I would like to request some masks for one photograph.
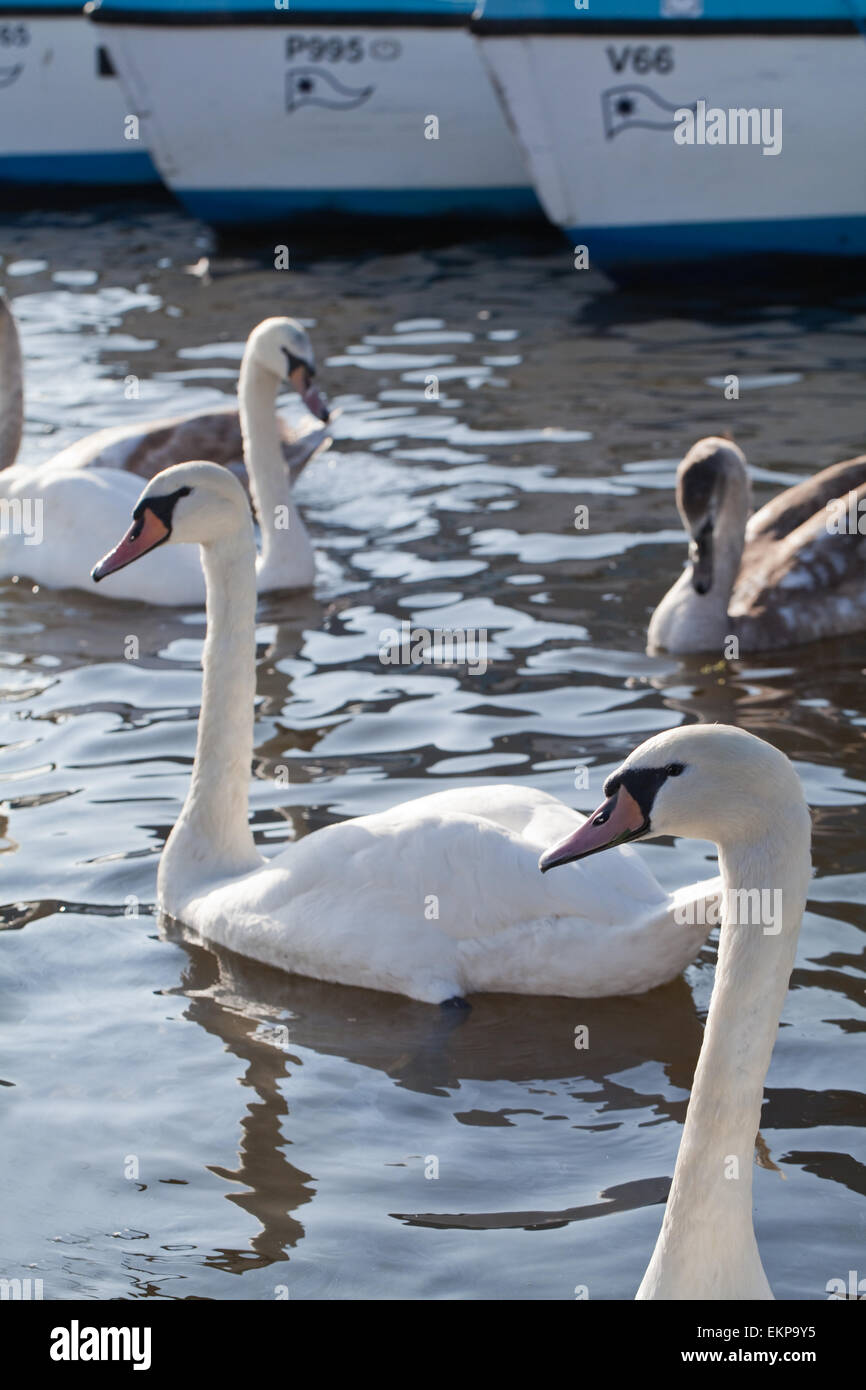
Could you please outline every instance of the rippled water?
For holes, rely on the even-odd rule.
[[[766,1092],[755,1199],[758,1240],[777,1297],[823,1299],[827,1280],[862,1268],[866,1178],[864,1075],[864,663],[866,642],[850,640],[721,667],[642,655],[646,618],[685,554],[671,492],[676,461],[699,434],[732,428],[752,460],[759,502],[802,474],[862,451],[866,297],[813,287],[771,295],[687,293],[668,281],[638,297],[576,273],[559,241],[433,247],[364,258],[351,247],[302,250],[291,272],[270,271],[268,246],[235,246],[212,260],[210,278],[187,272],[208,247],[204,230],[167,210],[120,217],[23,219],[0,226],[1,272],[23,330],[28,376],[27,460],[36,461],[102,424],[204,405],[232,392],[244,335],[261,316],[289,311],[308,321],[338,418],[333,448],[308,467],[297,493],[320,556],[316,594],[261,600],[253,817],[258,843],[273,847],[336,819],[384,808],[419,793],[504,778],[543,788],[589,811],[609,770],[643,737],[686,720],[728,720],[773,740],[794,759],[815,810],[815,882]],[[455,1016],[393,997],[295,979],[161,935],[151,911],[158,853],[184,797],[195,735],[203,613],[158,611],[8,582],[0,586],[2,912],[4,1276],[41,1276],[46,1298],[314,1298],[570,1298],[581,1283],[593,1298],[632,1298],[652,1248],[673,1164],[712,981],[714,941],[682,980],[639,999],[582,1002],[486,996]],[[379,633],[406,620],[421,626],[488,628],[489,669],[382,666]],[[657,842],[640,851],[667,887],[708,875],[709,845]],[[142,660],[123,661],[123,638],[138,634]],[[725,402],[722,381],[735,371],[741,399]],[[574,1050],[575,1025],[589,1025],[590,1050]],[[574,530],[576,503],[589,505],[590,529]],[[590,788],[574,790],[574,767],[589,764]],[[141,379],[140,400],[123,398],[129,374]],[[424,398],[430,373],[442,383],[439,401]]]

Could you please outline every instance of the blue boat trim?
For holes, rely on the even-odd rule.
[[[483,13],[487,19],[569,19],[585,25],[601,7],[606,21],[646,22],[658,19],[666,27],[678,22],[698,23],[722,21],[848,21],[866,18],[866,0],[700,0],[701,16],[687,21],[682,14],[664,17],[662,0],[592,0],[583,11],[575,8],[575,0],[398,0],[396,0],[379,0],[374,9],[402,15],[414,13]],[[219,14],[235,17],[245,14],[270,15],[277,7],[274,0],[101,0],[100,10],[126,14],[171,13]],[[369,0],[289,0],[284,9],[339,13],[348,18],[373,8]]]
[[[18,18],[31,18],[64,15],[69,16],[81,16],[83,7],[83,0],[45,0],[45,4],[37,0],[25,0],[21,3],[15,3],[15,0],[0,0],[0,17],[4,20]]]
[[[763,220],[652,225],[633,227],[601,226],[568,227],[563,229],[573,245],[587,245],[590,265],[605,268],[623,267],[670,261],[702,261],[730,255],[781,256],[835,256],[866,257],[866,215]]]
[[[862,35],[854,18],[846,20],[725,20],[717,21],[693,20],[601,20],[581,21],[575,18],[525,19],[487,19],[483,17],[471,19],[470,28],[474,33],[488,37],[516,35],[579,33],[589,36],[620,35],[637,35],[682,37],[735,36]]]
[[[294,4],[290,11],[265,10],[261,12],[238,12],[216,11],[208,13],[186,10],[135,12],[101,8],[90,12],[90,18],[98,24],[143,27],[149,26],[194,27],[271,27],[278,25],[289,27],[301,25],[307,29],[338,27],[342,29],[381,28],[385,27],[397,30],[421,28],[469,28],[470,12],[459,13],[378,11],[347,11],[303,9],[300,4]]]
[[[151,185],[161,183],[160,179],[148,153],[141,151],[103,153],[0,155],[0,184],[7,187],[40,185],[85,187],[108,186],[114,187]]]
[[[84,10],[97,23],[119,23],[149,25],[291,25],[297,23],[365,27],[466,26],[477,0],[307,0],[214,0],[123,0],[90,0]]]
[[[589,36],[620,35],[636,35],[682,37],[735,36],[820,36],[824,35],[863,36],[854,17],[846,19],[765,19],[695,20],[581,19],[576,12],[573,17],[499,19],[476,15],[470,22],[471,32],[488,37],[540,34],[581,34]]]
[[[26,3],[14,4],[4,3],[0,0],[0,22],[12,22],[18,19],[29,20],[44,18],[81,18],[83,13],[82,5],[79,0],[75,3],[63,4],[54,0],[49,4],[42,5],[30,0]]]
[[[191,213],[205,221],[222,226],[266,224],[288,216],[318,215],[324,212],[377,218],[472,217],[480,219],[541,217],[541,210],[533,190],[528,187],[494,187],[486,189],[342,189],[338,190],[224,189],[173,189],[174,193]]]
[[[559,20],[588,28],[595,23],[657,24],[659,28],[672,32],[679,26],[684,30],[716,23],[726,24],[749,22],[764,23],[863,22],[866,18],[866,0],[696,0],[694,7],[699,13],[688,15],[683,13],[685,5],[665,4],[663,0],[600,0],[584,0],[583,8],[578,8],[578,0],[479,0],[475,13],[476,20],[529,21]],[[148,4],[149,0],[131,0],[131,2]]]

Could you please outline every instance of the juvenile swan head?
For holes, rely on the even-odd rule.
[[[695,444],[681,461],[677,474],[676,497],[678,510],[690,539],[689,554],[692,588],[700,595],[708,593],[714,583],[714,557],[720,518],[733,507],[743,525],[748,510],[749,498],[749,480],[745,456],[736,444],[719,437],[706,437]]]

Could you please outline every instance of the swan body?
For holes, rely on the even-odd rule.
[[[809,883],[811,822],[801,785],[788,759],[762,740],[739,729],[715,725],[672,730],[643,743],[605,783],[608,799],[582,828],[547,852],[539,863],[544,871],[632,840],[657,835],[682,835],[716,842],[722,874],[721,929],[714,985],[701,1049],[661,1231],[636,1298],[644,1300],[755,1300],[773,1298],[758,1250],[752,1218],[752,1172],[766,1076],[793,963]]]
[[[92,547],[108,549],[127,522],[147,471],[157,459],[188,447],[205,432],[206,421],[218,421],[215,434],[222,432],[224,461],[234,465],[232,411],[182,420],[168,439],[163,425],[151,431],[149,451],[141,443],[140,427],[101,431],[34,467],[10,463],[20,436],[20,363],[15,367],[17,343],[0,333],[0,456],[11,464],[0,471],[0,502],[7,516],[0,553],[0,576],[20,575],[47,587],[91,589]],[[284,450],[284,428],[275,413],[276,395],[287,378],[327,419],[327,409],[312,385],[315,359],[306,332],[294,319],[269,319],[251,333],[241,366],[239,419],[251,496],[260,522],[261,552],[257,562],[258,591],[304,588],[313,583],[315,567],[313,548],[291,496],[291,478]],[[101,592],[111,599],[137,599],[161,605],[201,604],[205,597],[204,577],[197,556],[178,550],[144,560],[135,584],[123,575],[108,583]],[[293,457],[298,470],[324,441],[315,425],[301,432]]]
[[[731,637],[737,638],[737,651],[748,652],[778,648],[866,630],[866,455],[826,469],[785,491],[749,518],[750,491],[746,460],[741,450],[728,440],[709,436],[693,446],[680,465],[677,477],[677,505],[690,539],[689,564],[655,610],[648,630],[648,650],[678,653],[722,651]]]
[[[258,859],[250,872],[203,886],[180,831],[161,872],[159,901],[164,910],[208,939],[268,965],[319,979],[399,993],[433,1004],[480,991],[587,997],[640,993],[674,978],[696,956],[709,928],[687,930],[675,923],[674,904],[636,857],[623,850],[616,893],[608,876],[593,866],[552,892],[540,892],[534,867],[548,839],[575,828],[583,818],[555,798],[531,789],[505,786],[437,792],[386,811],[321,829],[268,862]],[[712,899],[719,884],[714,880],[683,892],[683,899]]]
[[[592,865],[542,881],[534,870],[540,851],[552,836],[572,832],[584,818],[551,796],[522,787],[493,786],[434,793],[389,810],[318,830],[267,861],[257,852],[248,823],[248,785],[252,758],[255,685],[253,533],[241,489],[231,474],[206,462],[174,466],[147,485],[135,510],[134,527],[93,573],[96,580],[136,561],[153,545],[198,541],[208,588],[208,629],[203,658],[203,692],[195,761],[187,800],[163,850],[158,877],[158,906],[202,937],[269,965],[325,981],[365,986],[436,1004],[477,990],[577,996],[639,993],[674,977],[695,957],[712,924],[719,883],[714,879],[670,897],[628,848],[619,855],[616,875]],[[692,929],[677,924],[682,907],[699,921]]]
[[[236,406],[229,404],[198,413],[163,417],[143,423],[106,427],[70,444],[51,460],[56,466],[71,469],[99,467],[127,471],[139,478],[139,485],[174,463],[207,455],[209,461],[231,468],[244,485],[248,487],[240,412]],[[294,483],[307,464],[330,440],[327,424],[309,413],[292,427],[277,413],[275,422],[283,457]]]

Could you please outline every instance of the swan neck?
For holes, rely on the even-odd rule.
[[[750,491],[747,479],[736,477],[730,480],[723,503],[719,509],[713,532],[713,577],[709,592],[701,596],[688,584],[694,607],[696,624],[718,624],[725,636],[731,631],[728,609],[734,587],[740,571],[745,542],[745,534],[749,508]]]
[[[238,532],[201,548],[206,585],[207,633],[202,657],[203,683],[194,766],[185,805],[166,845],[160,871],[161,881],[172,875],[188,879],[191,874],[203,880],[230,877],[260,864],[248,821],[248,790],[253,751],[255,684],[255,544],[251,520],[247,514]]]
[[[23,372],[19,338],[14,318],[4,302],[0,301],[0,469],[11,467],[14,463],[19,451],[23,427]]]
[[[279,533],[300,529],[302,524],[292,501],[290,474],[283,455],[276,413],[276,401],[279,385],[277,377],[257,362],[248,348],[242,363],[239,381],[239,405],[244,454],[252,497],[260,528],[262,565],[267,565],[279,545]]]
[[[721,931],[713,992],[662,1230],[640,1296],[685,1297],[772,1297],[757,1249],[752,1219],[752,1177],[755,1141],[760,1125],[763,1090],[794,959],[810,874],[810,821],[804,804],[777,818],[772,835],[761,841],[744,841],[719,848],[724,890]]]
[[[739,574],[745,542],[745,532],[749,506],[749,489],[747,480],[733,481],[718,515],[713,534],[713,576],[709,591],[701,595],[693,588],[691,566],[687,567],[661,601],[653,615],[648,630],[648,649],[652,652],[665,649],[673,652],[706,651],[721,649],[733,633],[734,621],[728,613],[731,596]]]
[[[714,531],[714,577],[711,592],[716,591],[719,603],[724,602],[725,613],[739,572],[745,543],[745,535],[750,503],[750,491],[748,480],[736,478],[729,485],[729,491],[719,512]]]

